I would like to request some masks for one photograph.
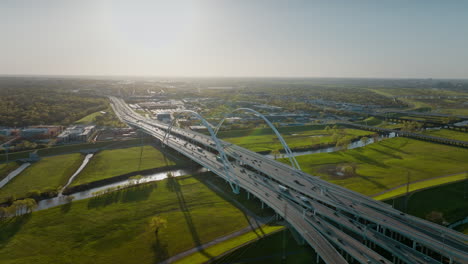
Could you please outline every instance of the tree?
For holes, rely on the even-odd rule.
[[[166,228],[167,226],[167,220],[159,216],[155,216],[151,218],[149,224],[151,230],[154,230],[156,236],[157,236],[160,229],[162,228]]]
[[[370,139],[367,137],[362,137],[360,140],[364,146],[368,141]]]
[[[0,219],[5,218],[8,216],[8,209],[5,207],[0,207]]]
[[[273,154],[275,161],[277,158],[280,154],[279,150],[275,149],[276,150],[272,150],[271,153]]]
[[[347,138],[344,137],[340,139],[336,142],[336,147],[340,147],[343,149],[341,150],[346,150],[348,147],[350,143],[351,145],[351,140]]]

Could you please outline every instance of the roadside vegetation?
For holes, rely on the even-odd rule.
[[[168,157],[160,151],[152,146],[145,145],[141,147],[134,147],[110,150],[105,150],[97,153],[79,175],[75,179],[71,185],[74,186],[108,178],[138,171],[170,166],[177,164],[174,160]]]
[[[94,198],[73,202],[69,204],[0,222],[0,262],[5,264],[14,263],[94,263],[156,263],[174,255],[246,227],[248,223],[245,215],[238,209],[212,191],[194,177],[177,177],[138,186]],[[166,220],[166,226],[161,225],[157,232],[151,222],[154,216]],[[24,250],[26,242],[28,250]]]
[[[47,193],[54,197],[57,193],[58,189],[66,184],[69,178],[78,168],[81,164],[84,157],[80,154],[76,153],[74,154],[63,155],[44,158],[30,166],[0,189],[0,202],[11,201],[26,197],[36,197],[41,195],[41,193]]]
[[[460,148],[405,138],[392,138],[360,148],[338,152],[313,154],[296,157],[303,170],[309,174],[319,176],[323,179],[366,195],[372,195],[405,183],[409,180],[410,182],[425,179],[451,174],[463,172],[468,170],[468,149]],[[283,158],[282,162],[289,162]]]
[[[427,189],[443,185],[455,182],[460,182],[466,180],[468,177],[468,172],[461,173],[442,177],[438,177],[431,179],[423,180],[415,182],[412,182],[409,184],[409,188],[407,188],[407,184],[404,184],[399,187],[394,188],[384,192],[383,193],[373,197],[374,199],[379,200],[384,200],[401,196],[406,194],[407,190],[411,192]],[[462,184],[464,183],[459,183]]]
[[[307,245],[299,245],[289,230],[282,230],[282,231],[272,234],[227,254],[214,262],[219,264],[224,263],[247,263],[270,264],[292,263],[303,264],[316,264],[316,256],[314,251]],[[283,261],[283,254],[287,258]]]
[[[233,257],[228,254],[225,256],[220,256],[225,253],[243,246],[243,245],[247,245],[251,248],[250,244],[259,239],[267,239],[267,236],[274,234],[285,227],[279,225],[271,226],[267,225],[252,231],[251,231],[207,248],[204,252],[197,252],[193,254],[174,262],[174,263],[179,264],[201,264],[210,261],[210,256],[216,256],[217,259],[212,262],[215,263],[226,263],[226,261]]]

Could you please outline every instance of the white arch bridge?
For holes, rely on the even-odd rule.
[[[228,182],[235,193],[244,190],[249,197],[253,195],[275,211],[280,217],[284,218],[297,233],[317,252],[317,262],[330,264],[351,263],[468,263],[468,236],[436,224],[404,214],[386,204],[330,183],[300,171],[299,166],[280,134],[263,115],[250,109],[239,109],[235,111],[247,111],[262,118],[274,131],[285,148],[286,153],[290,159],[292,167],[275,161],[235,145],[222,141],[215,136],[222,123],[215,129],[198,113],[191,111],[184,112],[201,120],[202,124],[208,128],[209,135],[204,135],[146,118],[136,113],[119,98],[110,97],[112,107],[120,119],[132,126],[137,127],[161,141],[164,145],[173,149],[205,167]]]

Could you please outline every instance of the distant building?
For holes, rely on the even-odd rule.
[[[206,131],[207,129],[207,127],[203,126],[193,125],[195,126],[189,126],[190,129],[194,131]]]
[[[144,102],[138,103],[138,106],[142,108],[153,110],[154,109],[161,109],[165,110],[174,109],[179,109],[183,108],[184,104],[184,102],[179,100],[169,100],[167,101],[163,101],[155,102],[149,101],[151,102]]]
[[[46,125],[40,125],[36,126],[31,126],[28,128],[36,128],[43,129],[47,129],[47,136],[51,137],[55,137],[56,136],[62,132],[63,128],[62,126]]]
[[[158,113],[156,117],[158,121],[164,122],[167,123],[171,122],[172,118],[170,113]]]
[[[75,125],[67,128],[57,137],[57,143],[81,142],[87,142],[93,134],[95,131],[96,127],[92,125],[84,126],[79,125]]]
[[[6,128],[0,128],[0,135],[6,136],[10,136],[12,134],[13,130],[14,129]]]
[[[47,137],[48,135],[48,129],[46,128],[25,128],[27,129],[22,129],[20,132],[20,136],[27,139],[31,139]]]
[[[263,104],[256,104],[258,105],[253,105],[254,108],[265,110],[274,111],[280,111],[284,108],[281,107],[269,105]]]

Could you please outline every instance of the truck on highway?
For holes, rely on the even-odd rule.
[[[278,186],[281,191],[283,192],[287,192],[288,190],[288,188],[284,186],[279,184]]]
[[[203,152],[203,149],[201,147],[197,147],[197,151],[201,153]]]

